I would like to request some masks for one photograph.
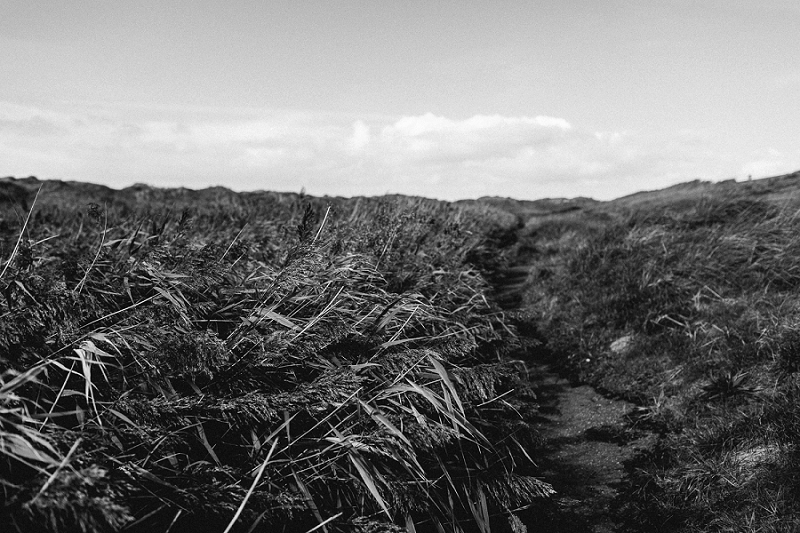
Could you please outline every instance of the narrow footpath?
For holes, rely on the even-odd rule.
[[[557,493],[548,513],[537,508],[529,514],[529,532],[539,531],[551,533],[607,533],[621,531],[622,524],[618,513],[620,489],[626,486],[629,472],[639,454],[653,449],[659,437],[652,432],[631,428],[626,416],[636,407],[631,402],[605,397],[589,385],[572,383],[544,361],[529,361],[529,376],[537,397],[539,413],[534,425],[543,442],[541,449],[536,450],[534,459],[540,468],[539,477],[552,484]],[[518,308],[522,300],[521,294],[529,268],[519,265],[499,273],[493,281],[496,300],[507,310]]]
[[[597,533],[618,532],[621,525],[617,512],[619,489],[627,482],[627,473],[637,455],[653,447],[658,439],[654,433],[631,430],[625,416],[635,407],[630,402],[604,397],[589,385],[574,385],[543,363],[531,367],[531,377],[540,405],[536,428],[545,443],[535,458],[541,470],[540,476],[553,485],[556,492],[556,512],[551,516],[537,520],[539,530],[548,532]]]

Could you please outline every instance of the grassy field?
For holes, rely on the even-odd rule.
[[[341,199],[261,192],[238,194],[225,190],[161,190],[138,185],[118,192],[100,186],[29,179],[0,182],[0,475],[3,531],[200,531],[525,531],[515,511],[553,491],[538,478],[527,450],[536,438],[525,419],[536,408],[519,364],[508,356],[522,342],[489,296],[485,274],[507,261],[498,244],[517,229],[517,217],[486,205],[458,205],[407,197]]]
[[[636,403],[619,443],[645,429],[660,434],[660,444],[628,465],[630,478],[616,510],[629,532],[784,532],[800,530],[800,285],[800,174],[750,182],[690,183],[603,203],[587,199],[524,201],[496,198],[450,203],[400,196],[376,198],[311,198],[300,194],[136,187],[115,191],[98,185],[0,179],[0,523],[6,531],[145,531],[536,532],[536,515],[553,491],[536,467],[536,400],[522,358],[546,358],[564,373],[605,393]],[[516,285],[529,265],[532,270],[515,302],[521,309],[505,312],[491,283],[501,272]]]
[[[529,317],[547,343],[550,357],[561,369],[607,393],[636,402],[639,408],[630,415],[630,428],[656,428],[663,436],[658,450],[637,460],[635,482],[618,510],[628,518],[631,531],[709,531],[784,532],[800,530],[800,455],[795,443],[800,442],[800,328],[800,174],[750,182],[692,183],[565,212],[529,216],[516,248],[521,260],[535,265],[525,296]]]

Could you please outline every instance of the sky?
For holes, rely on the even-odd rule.
[[[136,183],[197,188],[221,185],[237,190],[305,191],[313,195],[371,195],[402,193],[450,200],[505,195],[521,199],[586,196],[604,200],[691,180],[753,179],[800,170],[800,3],[796,0],[368,0],[160,0],[114,1],[86,0],[3,0],[0,11],[0,176],[88,181],[120,188]]]

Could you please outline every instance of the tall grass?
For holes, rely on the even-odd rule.
[[[502,358],[516,340],[498,308],[486,296],[488,288],[475,257],[487,257],[487,230],[501,231],[515,221],[497,211],[401,197],[378,200],[319,199],[267,193],[203,199],[186,192],[136,188],[114,195],[83,198],[84,206],[63,204],[73,190],[47,186],[27,228],[17,228],[21,251],[9,256],[1,283],[0,358],[4,375],[0,392],[0,476],[4,489],[1,521],[17,531],[391,531],[521,529],[513,511],[552,491],[534,476],[524,446],[531,437],[520,418],[519,369]],[[3,222],[10,237],[15,222]]]

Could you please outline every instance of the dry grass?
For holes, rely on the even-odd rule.
[[[187,192],[135,188],[115,195],[85,196],[91,205],[66,205],[74,191],[62,185],[47,186],[26,227],[4,218],[1,229],[19,242],[5,260],[0,307],[0,363],[4,372],[0,393],[0,478],[3,484],[1,521],[16,531],[391,531],[402,525],[412,530],[520,528],[512,510],[551,493],[550,486],[530,476],[532,468],[523,448],[527,434],[519,414],[518,371],[501,360],[516,338],[488,297],[481,269],[503,259],[492,247],[492,237],[515,226],[516,218],[493,209],[406,198],[327,200],[269,193],[198,198]]]
[[[652,195],[639,195],[603,206],[606,219],[598,228],[599,213],[571,214],[567,224],[555,220],[530,229],[527,246],[547,253],[534,254],[537,264],[528,300],[538,312],[538,327],[563,366],[597,387],[640,403],[631,423],[656,427],[666,435],[661,450],[642,460],[637,491],[627,496],[624,507],[633,530],[664,531],[796,531],[800,526],[796,479],[800,466],[794,445],[800,438],[796,412],[800,271],[800,222],[796,175],[763,182],[695,185]],[[623,338],[627,340],[626,350],[613,349]]]

